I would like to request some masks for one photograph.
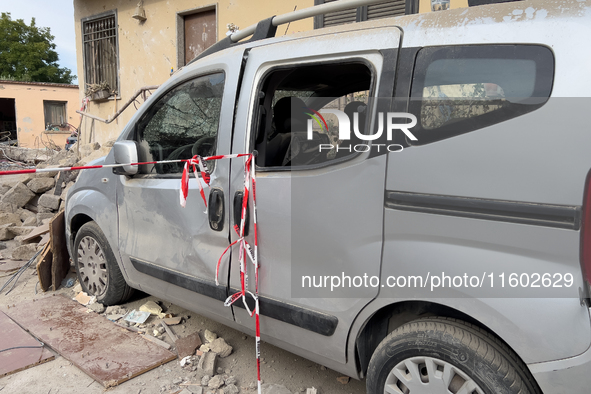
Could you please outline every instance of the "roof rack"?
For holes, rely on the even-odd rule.
[[[384,2],[384,0],[340,0],[324,4],[295,11],[261,20],[256,24],[252,25],[229,36],[213,45],[189,62],[188,65],[206,56],[230,47],[246,43],[274,37],[278,26],[284,24],[324,14],[331,12],[335,12],[372,4]],[[252,37],[248,40],[240,42],[240,40],[252,35]]]

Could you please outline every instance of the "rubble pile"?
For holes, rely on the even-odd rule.
[[[42,235],[32,238],[28,236],[38,227],[46,225],[58,212],[64,209],[66,196],[69,190],[74,184],[78,175],[78,171],[48,172],[0,177],[0,250],[0,258],[18,260],[28,260],[33,256],[41,245]],[[30,167],[36,163],[36,169],[78,166],[82,166],[109,153],[114,141],[110,141],[102,146],[96,142],[80,146],[80,160],[77,155],[78,150],[76,146],[69,150],[57,152],[51,156],[34,156],[34,160],[27,161],[25,165],[5,162],[5,166],[15,170]]]

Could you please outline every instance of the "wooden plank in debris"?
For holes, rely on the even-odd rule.
[[[62,281],[68,274],[70,267],[69,256],[68,254],[65,233],[65,224],[64,211],[62,211],[49,222],[51,250],[53,254],[53,260],[51,269],[53,289],[57,291]]]
[[[11,318],[57,352],[106,388],[119,384],[176,358],[173,353],[144,339],[140,335],[121,329],[114,323],[95,313],[89,313],[76,302],[65,297],[56,295],[22,303],[5,311]]]
[[[44,234],[38,244],[39,246],[43,246],[47,244],[48,244],[49,240],[50,240],[50,236],[49,232]]]
[[[23,238],[23,242],[26,242],[43,235],[44,234],[49,232],[50,230],[49,224],[45,224],[43,225],[38,227],[34,229],[28,234]]]
[[[40,285],[41,289],[45,292],[50,288],[52,284],[52,280],[51,269],[53,256],[49,244],[46,244],[41,254],[38,258],[38,261],[36,267]]]
[[[177,341],[178,338],[177,337],[171,329],[162,321],[161,320],[161,324],[164,328],[171,340],[172,341],[174,342]]]
[[[149,335],[141,334],[141,336],[145,339],[158,345],[166,349],[170,349],[171,346],[167,343],[159,339]]]
[[[0,349],[16,348],[0,352],[0,377],[8,375],[54,359],[53,353],[45,347],[41,346],[39,342],[19,326],[1,311],[0,313],[0,331],[3,335],[0,335]],[[31,346],[31,348],[18,348],[21,346]]]

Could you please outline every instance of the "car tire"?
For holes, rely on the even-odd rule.
[[[129,299],[133,292],[132,288],[128,286],[120,270],[119,266],[112,250],[104,234],[96,223],[92,221],[83,225],[76,234],[73,251],[76,271],[78,279],[83,291],[90,295],[96,296],[97,301],[106,306],[119,304]]]
[[[540,390],[524,363],[501,341],[489,333],[475,326],[462,321],[448,318],[431,317],[417,320],[407,323],[393,331],[378,345],[370,361],[366,382],[368,394],[398,393],[403,394],[461,394],[541,394]]]

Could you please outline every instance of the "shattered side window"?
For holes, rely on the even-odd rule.
[[[141,162],[169,160],[188,159],[195,155],[210,156],[215,154],[224,82],[224,75],[220,73],[198,78],[177,86],[160,99],[143,117],[138,124],[137,131],[137,141],[139,145],[139,158]],[[172,163],[168,164],[149,165],[141,166],[140,173],[147,174],[174,174],[182,172],[183,163]]]

